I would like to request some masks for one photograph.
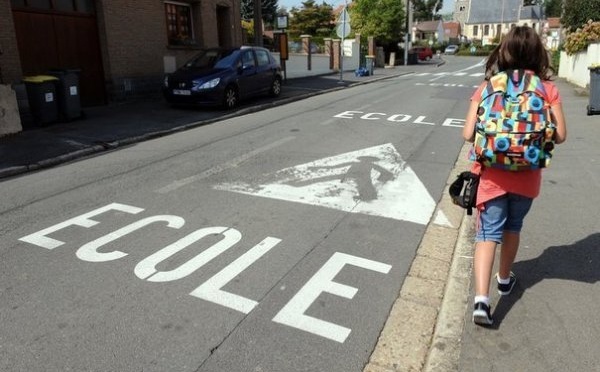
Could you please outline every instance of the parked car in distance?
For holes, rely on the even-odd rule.
[[[410,50],[411,53],[415,53],[418,55],[418,59],[421,60],[425,60],[425,61],[429,60],[433,57],[433,53],[431,48],[428,47],[416,46]]]
[[[444,53],[445,54],[455,54],[458,52],[459,48],[457,45],[449,45],[445,48]]]
[[[227,109],[231,109],[238,105],[241,100],[263,94],[274,96],[280,95],[282,87],[282,76],[279,64],[269,51],[263,47],[243,46],[236,48],[212,48],[203,50],[173,73],[165,75],[163,90],[164,97],[170,104],[193,104],[215,106],[221,106]]]

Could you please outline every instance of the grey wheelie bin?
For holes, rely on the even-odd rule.
[[[64,121],[69,121],[80,117],[82,113],[79,84],[79,74],[80,70],[76,69],[55,69],[48,71],[48,74],[54,76],[58,79],[56,82],[56,86],[58,98],[59,118]]]
[[[49,124],[58,121],[58,108],[55,83],[58,79],[55,76],[41,75],[24,77],[23,81],[25,85],[30,109],[33,119],[33,125],[39,125]]]
[[[593,67],[589,67],[590,71],[590,89],[589,104],[587,107],[587,114],[590,115],[600,114],[600,66]]]

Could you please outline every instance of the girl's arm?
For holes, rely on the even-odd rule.
[[[465,124],[463,128],[463,138],[469,142],[473,142],[475,138],[475,127],[477,119],[477,113],[479,105],[479,102],[472,100],[469,107],[466,117]]]
[[[552,113],[554,117],[556,126],[555,139],[555,143],[558,144],[562,143],[566,140],[567,134],[566,122],[563,111],[561,102],[552,105],[551,107]]]
[[[477,120],[477,115],[479,104],[478,96],[480,97],[483,89],[487,86],[487,81],[483,81],[480,85],[476,90],[471,97],[471,101],[466,117],[465,124],[463,128],[463,137],[466,141],[470,142],[474,142],[475,136],[475,127]]]

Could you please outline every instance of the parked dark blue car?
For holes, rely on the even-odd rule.
[[[215,106],[222,106],[228,109],[237,106],[240,100],[263,94],[277,96],[281,93],[282,81],[281,69],[278,63],[267,49],[260,47],[242,46],[244,47],[226,49],[216,48],[203,50],[175,72],[165,76],[163,91],[166,100],[171,104],[186,103]]]

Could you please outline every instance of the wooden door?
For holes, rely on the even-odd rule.
[[[79,69],[79,83],[82,107],[106,104],[106,96],[97,25],[95,15],[74,15],[13,10],[13,15],[18,46],[21,59],[21,63],[24,76],[43,74],[52,69]]]

